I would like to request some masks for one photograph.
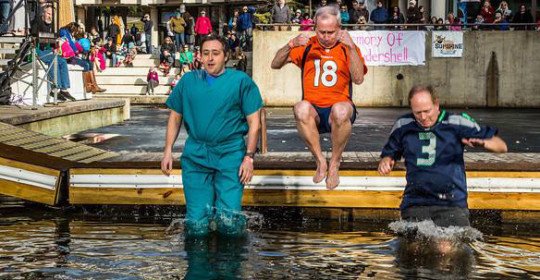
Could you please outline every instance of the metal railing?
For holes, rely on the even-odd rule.
[[[32,102],[31,109],[38,109],[38,93],[41,87],[45,84],[52,92],[52,104],[58,105],[58,60],[59,54],[54,51],[50,54],[54,56],[50,65],[46,65],[40,58],[37,52],[37,43],[48,42],[52,44],[56,44],[57,34],[59,28],[58,13],[58,0],[47,0],[44,4],[38,1],[26,0],[22,0],[13,8],[8,17],[8,20],[0,28],[0,36],[6,34],[8,26],[18,9],[25,8],[25,30],[24,39],[21,44],[19,49],[14,58],[9,62],[5,72],[8,80],[6,84],[10,85],[12,80],[32,87]],[[30,19],[32,10],[36,11],[35,17],[42,17],[38,13],[40,4],[49,5],[53,8],[53,33],[46,33],[40,32],[36,37],[32,37],[30,30]],[[29,73],[22,70],[22,66],[30,64],[33,72]],[[46,102],[50,103],[51,94],[47,90]],[[41,68],[45,73],[43,77],[38,77],[38,72]],[[53,78],[51,81],[48,77],[51,70],[53,73]],[[25,81],[25,78],[32,76],[32,82]],[[23,73],[19,76],[15,76],[16,73]],[[86,92],[84,92],[84,97],[86,100]]]
[[[364,30],[391,29],[414,30],[424,30],[437,29],[437,26],[446,30],[450,27],[460,27],[465,30],[468,30],[474,27],[478,27],[482,30],[495,27],[507,27],[516,29],[516,27],[523,27],[528,30],[535,30],[539,27],[537,23],[469,23],[451,24],[447,23],[443,24],[421,24],[405,23],[401,24],[389,23],[380,24],[370,23],[364,24],[342,24],[343,28],[351,30]],[[257,29],[272,31],[274,27],[310,27],[314,28],[314,25],[306,25],[283,23],[276,23],[272,24],[256,24]]]

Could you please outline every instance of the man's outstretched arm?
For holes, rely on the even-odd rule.
[[[486,139],[471,138],[467,139],[462,139],[462,143],[468,146],[473,147],[482,147],[491,152],[498,153],[506,153],[508,149],[507,150],[507,145],[503,139],[498,136],[493,136],[492,138]]]

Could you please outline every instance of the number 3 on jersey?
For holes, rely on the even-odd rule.
[[[322,76],[321,73],[321,59],[315,59],[314,62],[315,69],[314,86],[318,87],[320,81],[324,86],[329,87],[334,86],[337,82],[338,77],[336,73],[338,69],[336,62],[329,60],[325,61],[322,67]]]
[[[429,140],[429,143],[427,145],[423,145],[422,148],[421,153],[423,154],[427,154],[427,158],[420,158],[422,157],[417,158],[417,165],[419,166],[423,166],[427,167],[431,166],[435,163],[436,155],[436,143],[437,145],[435,133],[430,132],[419,132],[419,140],[423,141],[424,140]]]

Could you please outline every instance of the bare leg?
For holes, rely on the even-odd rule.
[[[326,183],[327,189],[334,189],[340,184],[339,175],[339,170],[342,154],[351,134],[352,125],[350,119],[353,113],[353,108],[349,102],[340,102],[333,105],[330,116],[330,123],[332,130],[331,136],[332,140],[332,158],[331,156]]]
[[[327,167],[327,163],[325,158],[322,153],[319,139],[319,135],[317,127],[318,122],[320,121],[317,113],[311,104],[306,101],[299,101],[294,107],[294,112],[297,124],[297,128],[300,135],[303,138],[309,149],[312,153],[316,160],[317,168],[316,172],[313,178],[313,183],[319,183],[326,177]]]

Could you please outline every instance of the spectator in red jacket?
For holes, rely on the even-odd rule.
[[[200,44],[202,38],[212,33],[212,27],[210,19],[206,16],[206,14],[205,10],[200,11],[200,15],[196,20],[195,26],[196,40],[196,45]]]
[[[491,5],[490,1],[485,1],[480,13],[484,19],[484,23],[493,23],[494,19],[495,10],[494,9]]]

